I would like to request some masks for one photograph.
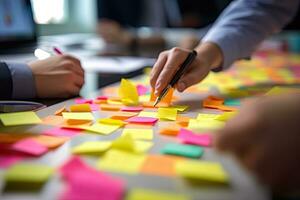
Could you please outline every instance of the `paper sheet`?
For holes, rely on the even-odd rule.
[[[0,114],[0,119],[5,126],[11,126],[22,125],[26,125],[37,124],[42,122],[40,118],[37,116],[35,112],[28,111],[30,112],[22,112],[10,113]]]
[[[123,104],[128,105],[138,105],[139,101],[139,97],[137,89],[135,85],[130,81],[126,79],[122,79],[120,85],[119,92],[119,96],[121,99],[123,103]]]

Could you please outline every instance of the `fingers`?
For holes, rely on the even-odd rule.
[[[62,60],[63,58],[62,66],[63,64],[64,69],[69,70],[74,72],[80,76],[84,76],[84,71],[81,65],[81,61],[76,58],[72,56],[68,55],[63,55]]]
[[[166,63],[167,59],[167,51],[161,53],[160,54],[156,62],[153,67],[153,68],[151,72],[150,79],[150,84],[152,88],[155,88],[155,85],[157,81],[157,79],[162,69]]]

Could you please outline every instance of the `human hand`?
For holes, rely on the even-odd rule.
[[[222,54],[220,49],[215,44],[211,43],[206,43],[199,45],[195,50],[197,51],[198,55],[189,67],[186,72],[179,80],[176,87],[179,92],[183,92],[186,88],[199,82],[206,77],[210,70],[221,65],[222,61]],[[150,77],[150,83],[153,89],[155,89],[155,94],[159,95],[164,88],[165,88],[181,65],[187,57],[191,50],[189,50],[176,47],[172,49],[161,53],[160,54],[152,70]]]
[[[300,183],[300,174],[299,170],[300,162],[300,130],[299,126],[300,118],[300,93],[289,94],[278,96],[262,97],[254,101],[251,101],[242,106],[239,112],[235,117],[228,121],[223,130],[216,133],[215,144],[218,150],[233,153],[242,164],[256,175],[262,182],[271,186],[276,191],[299,189]]]
[[[188,35],[184,37],[180,40],[178,45],[180,45],[178,46],[184,49],[193,49],[198,45],[200,41],[198,37],[195,35],[191,35],[193,34],[189,35]]]
[[[35,81],[37,97],[42,98],[65,98],[73,96],[78,94],[81,88],[84,83],[84,71],[79,60],[69,55],[58,55],[60,56],[55,56],[42,60],[34,61],[28,64],[32,71]]]
[[[128,46],[132,40],[133,39],[133,35],[129,32],[122,28],[120,24],[112,20],[105,19],[98,21],[98,25],[97,30],[100,36],[108,43],[120,44],[121,45]]]

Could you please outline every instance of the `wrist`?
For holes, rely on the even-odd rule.
[[[205,42],[198,45],[195,49],[197,52],[199,57],[205,58],[206,60],[207,65],[209,66],[210,70],[213,70],[218,68],[222,66],[223,60],[223,54],[219,46],[214,43],[209,42]]]

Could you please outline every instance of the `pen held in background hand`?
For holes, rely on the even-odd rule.
[[[59,55],[63,55],[63,53],[59,48],[55,47],[53,47],[54,52]]]
[[[191,52],[190,52],[185,60],[173,77],[170,82],[167,86],[168,87],[164,88],[160,94],[156,99],[155,104],[154,102],[154,107],[161,101],[168,92],[170,88],[174,87],[175,85],[181,77],[186,71],[187,69],[196,57],[197,56],[197,52],[194,50]]]

